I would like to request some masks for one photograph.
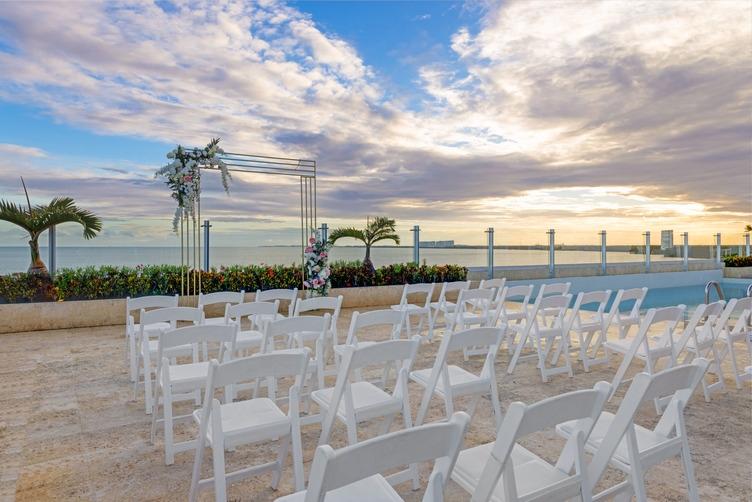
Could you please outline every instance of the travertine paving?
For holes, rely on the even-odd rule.
[[[155,445],[149,442],[149,418],[144,414],[142,399],[133,400],[125,363],[123,326],[0,335],[0,499],[5,500],[186,500],[193,458],[192,452],[178,453],[175,465],[164,466],[160,434]],[[705,403],[698,391],[687,410],[687,423],[702,500],[723,501],[751,500],[752,493],[750,485],[752,440],[752,396],[749,385],[740,391],[727,379],[727,391],[715,395],[712,403]],[[590,387],[598,380],[611,381],[619,361],[615,356],[609,366],[601,366],[586,374],[578,364],[574,378],[559,375],[544,385],[532,362],[522,362],[513,376],[505,374],[510,355],[503,349],[497,359],[497,376],[502,407],[516,400],[530,402],[571,390]],[[668,461],[648,474],[648,493],[653,500],[686,500],[686,491],[678,461]],[[289,464],[277,493],[269,488],[270,474],[233,484],[228,493],[232,500],[265,501],[292,492],[292,472]],[[489,401],[481,401],[466,440],[467,447],[494,440],[494,430]],[[271,460],[275,455],[272,445],[240,448],[227,456],[229,467],[246,465],[249,459]],[[561,443],[552,433],[533,436],[525,444],[542,455],[556,454]],[[316,424],[302,430],[307,473],[321,429]],[[438,343],[422,345],[415,368],[431,367]],[[454,483],[448,490],[448,500],[469,500],[468,496]],[[334,447],[345,445],[345,428],[338,426],[332,438]],[[642,410],[641,423],[653,424],[658,420],[651,407]],[[406,500],[420,500],[422,492],[411,492],[407,484],[399,488]],[[345,310],[340,321],[340,333],[343,340],[352,311]],[[421,388],[410,385],[413,414],[417,409]],[[437,418],[444,412],[441,401],[433,400],[430,417]],[[466,363],[458,359],[452,361],[478,371],[483,360],[476,358]],[[187,438],[196,433],[192,425],[179,426],[179,437]],[[381,423],[362,428],[361,439],[377,431]],[[626,385],[607,408],[616,410]],[[621,477],[617,472],[607,472],[603,484]],[[203,473],[210,476],[210,452]],[[211,493],[205,492],[203,498],[211,501]]]

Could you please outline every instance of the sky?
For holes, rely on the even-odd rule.
[[[639,243],[644,230],[690,232],[690,243],[707,243],[720,231],[725,243],[741,243],[744,225],[752,221],[752,3],[747,0],[586,2],[549,0],[438,2],[390,2],[160,1],[152,2],[4,2],[0,14],[0,198],[23,201],[19,178],[23,174],[34,203],[66,194],[103,217],[104,231],[90,245],[175,245],[170,223],[174,209],[168,190],[153,174],[176,144],[204,146],[213,136],[229,151],[317,160],[318,216],[330,226],[361,225],[367,216],[387,215],[397,219],[399,232],[408,245],[413,224],[421,225],[423,240],[448,239],[470,244],[483,244],[485,228],[494,226],[497,245],[546,243],[546,229],[556,228],[558,242],[596,244],[603,228],[613,244]],[[212,244],[238,246],[299,243],[298,181],[236,174],[226,196],[217,176],[205,176],[201,215],[213,221]],[[25,245],[21,230],[0,221],[0,245]],[[61,246],[84,243],[75,224],[59,228]]]

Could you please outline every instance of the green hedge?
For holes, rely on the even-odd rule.
[[[126,267],[103,266],[58,270],[52,284],[37,277],[23,273],[0,276],[0,303],[11,303],[37,301],[52,301],[119,298],[157,294],[172,295],[180,292],[180,267],[171,265],[147,265],[149,266]],[[374,271],[358,262],[336,262],[331,265],[332,288],[389,285],[423,282],[437,282],[465,280],[468,268],[455,265],[445,265],[433,266],[409,264],[396,264],[378,268]],[[261,289],[286,288],[300,287],[302,281],[300,268],[289,266],[248,265],[223,267],[202,273],[202,291],[206,293],[218,291],[238,291],[242,289],[251,292]]]
[[[727,256],[723,258],[726,267],[752,267],[752,256],[747,256],[745,257],[737,255],[733,255],[731,256]]]

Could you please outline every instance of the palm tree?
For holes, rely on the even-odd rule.
[[[77,207],[71,197],[56,197],[48,205],[36,205],[32,207],[25,184],[21,178],[27,202],[28,210],[21,205],[4,200],[0,200],[0,219],[17,225],[29,233],[29,243],[31,255],[31,264],[28,270],[28,274],[41,275],[50,275],[40,256],[38,239],[46,230],[55,225],[70,222],[78,223],[83,226],[83,238],[88,239],[94,238],[102,227],[101,219],[91,212]]]
[[[395,220],[387,217],[380,216],[372,220],[368,219],[365,229],[357,229],[353,227],[346,227],[334,229],[329,236],[329,241],[332,245],[338,240],[346,237],[356,239],[364,243],[366,250],[365,257],[363,263],[373,270],[374,268],[370,258],[370,254],[372,245],[380,241],[389,240],[394,241],[398,246],[400,243],[400,239],[395,230],[396,225]]]
[[[752,225],[748,224],[745,227],[745,232],[752,232]]]

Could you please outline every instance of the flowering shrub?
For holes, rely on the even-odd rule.
[[[181,216],[188,215],[195,218],[196,214],[196,202],[200,194],[200,167],[213,167],[220,170],[223,187],[228,194],[231,176],[224,162],[217,158],[217,154],[224,154],[223,150],[218,147],[219,138],[213,138],[205,148],[201,149],[196,148],[189,150],[184,149],[181,145],[167,154],[167,158],[174,160],[156,171],[155,178],[162,177],[166,178],[165,182],[172,191],[172,198],[176,200],[177,206],[173,220],[173,229],[176,233]]]
[[[752,256],[745,256],[733,255],[731,256],[727,256],[723,258],[726,267],[734,268],[735,267],[752,267]]]
[[[135,267],[102,266],[59,270],[51,283],[25,273],[0,276],[0,303],[10,303],[40,301],[80,300],[133,297],[147,295],[173,295],[181,291],[181,267],[174,265],[140,265]],[[391,265],[379,268],[374,272],[360,262],[334,262],[329,267],[329,287],[354,287],[388,285],[398,285],[417,282],[435,282],[465,280],[467,273],[467,268],[454,265],[431,266],[408,264]],[[265,265],[235,265],[201,272],[202,292],[209,293],[219,291],[245,291],[254,292],[258,289],[292,288],[299,287],[303,279],[301,266]]]
[[[327,296],[330,285],[330,269],[328,266],[328,255],[331,245],[327,242],[322,241],[320,232],[316,231],[314,235],[309,238],[308,245],[304,250],[304,254],[306,274],[306,279],[303,284],[307,288],[317,296]]]

